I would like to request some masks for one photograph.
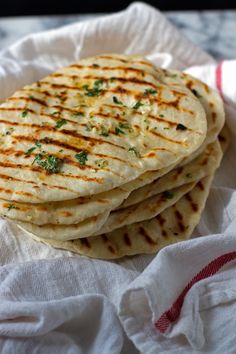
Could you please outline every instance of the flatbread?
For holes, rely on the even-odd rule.
[[[217,139],[216,141],[208,145],[204,152],[200,154],[197,158],[185,165],[175,168],[165,175],[150,183],[140,188],[133,191],[129,196],[117,209],[121,209],[140,202],[156,194],[157,190],[159,193],[171,188],[175,188],[184,184],[192,182],[202,178],[212,173],[213,170],[217,168],[220,164],[222,157],[222,150],[220,144]]]
[[[137,223],[121,228],[110,233],[99,236],[74,240],[63,242],[52,240],[41,239],[32,234],[28,233],[35,240],[45,243],[54,247],[67,250],[90,257],[104,259],[114,259],[129,255],[133,255],[147,253],[154,253],[158,251],[162,248],[173,243],[188,239],[191,235],[193,230],[198,223],[208,195],[213,175],[204,178],[195,185],[193,189],[184,196],[175,204],[165,210],[154,218],[150,220]]]
[[[156,171],[148,171],[134,180],[127,183],[110,191],[105,192],[86,197],[83,197],[66,201],[33,204],[29,203],[24,203],[0,199],[0,215],[16,220],[26,222],[30,222],[37,225],[52,224],[58,224],[67,225],[79,223],[87,219],[102,213],[107,213],[119,206],[129,195],[134,190],[143,186],[164,175],[175,166],[170,164],[170,166]]]
[[[186,73],[182,72],[176,70],[164,69],[165,78],[164,80],[168,85],[175,86],[183,85],[187,88],[192,91],[202,105],[206,113],[207,121],[207,134],[205,139],[203,143],[194,153],[189,156],[186,156],[181,164],[183,165],[189,162],[194,158],[200,154],[205,149],[208,144],[216,140],[225,123],[225,114],[223,102],[220,96],[217,91],[213,90],[211,87],[199,80]]]
[[[144,58],[136,56],[102,55],[81,60],[52,74],[38,82],[25,87],[6,100],[0,107],[0,198],[23,202],[39,203],[72,199],[104,192],[131,181],[147,171],[160,169],[177,162],[179,158],[190,155],[201,146],[206,136],[207,127],[205,111],[199,101],[190,90],[183,87],[166,85],[162,80],[161,71],[156,70],[154,66]]]
[[[117,228],[123,224],[131,223],[143,220],[149,219],[177,201],[181,196],[191,189],[194,183],[190,183],[164,193],[162,193],[152,197],[136,206],[112,213],[109,218],[109,213],[105,213],[104,219],[102,219],[102,214],[100,214],[96,217],[90,218],[78,224],[66,225],[54,225],[50,224],[42,225],[36,225],[31,223],[21,222],[16,222],[26,230],[33,233],[38,236],[48,239],[52,239],[64,241],[78,238],[89,237],[101,232],[105,232],[108,230]],[[96,219],[101,220],[98,224]]]

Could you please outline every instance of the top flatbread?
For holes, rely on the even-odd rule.
[[[206,136],[207,125],[205,112],[199,101],[191,91],[183,87],[166,85],[162,80],[163,76],[149,61],[137,56],[103,55],[84,59],[18,91],[0,106],[0,198],[10,200],[42,203],[48,201],[66,200],[103,192],[114,188],[136,178],[146,171],[160,169],[176,162],[179,158],[187,156],[199,148]]]

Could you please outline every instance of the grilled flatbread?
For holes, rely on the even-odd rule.
[[[168,173],[157,181],[152,183],[149,190],[149,186],[144,186],[137,195],[141,198],[138,203],[123,209],[106,214],[103,224],[94,222],[91,226],[88,219],[79,224],[65,225],[58,225],[48,224],[39,226],[31,223],[18,223],[25,229],[41,237],[48,239],[62,240],[62,241],[96,235],[109,232],[126,225],[152,218],[174,203],[184,194],[188,192],[193,186],[194,182],[205,176],[213,173],[219,165],[223,154],[219,142],[217,141],[209,146],[205,154],[188,165],[177,169]],[[81,225],[89,225],[88,229],[90,234],[85,227],[81,228]],[[192,183],[186,183],[187,179],[192,179]],[[100,218],[103,216],[99,214]]]
[[[39,203],[71,199],[100,193],[112,189],[136,178],[147,171],[160,169],[176,162],[180,159],[191,154],[200,147],[206,136],[207,126],[205,112],[197,97],[189,90],[184,87],[167,85],[163,80],[163,72],[155,69],[151,63],[139,56],[103,55],[82,60],[52,74],[40,81],[18,91],[0,106],[0,198],[22,202]]]
[[[110,233],[88,238],[79,239],[63,242],[52,240],[41,239],[33,234],[29,233],[27,234],[37,241],[43,242],[56,248],[60,248],[91,257],[105,259],[114,259],[129,255],[133,255],[145,253],[154,253],[167,245],[188,239],[199,220],[207,198],[213,176],[208,176],[197,183],[192,190],[185,195],[175,204],[168,208],[151,220],[144,221],[123,227]]]
[[[205,149],[208,144],[216,140],[218,136],[224,125],[225,119],[225,114],[224,109],[223,102],[220,96],[216,91],[211,88],[206,84],[186,73],[174,70],[164,69],[165,77],[165,81],[168,85],[175,86],[183,85],[191,90],[194,94],[199,100],[203,107],[206,113],[207,119],[207,134],[205,139],[203,143],[194,153],[189,156],[185,157],[181,164],[183,165],[189,162],[194,158],[200,154]]]
[[[216,141],[208,145],[204,152],[200,154],[197,158],[185,165],[175,168],[165,175],[150,183],[140,188],[133,191],[129,196],[117,209],[121,209],[140,202],[156,194],[156,191],[162,192],[171,188],[180,186],[183,184],[192,182],[202,178],[212,173],[212,170],[215,170],[219,165],[222,158],[222,149],[217,139]]]

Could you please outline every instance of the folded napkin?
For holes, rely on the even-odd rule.
[[[143,255],[110,262],[77,256],[67,251],[57,250],[28,238],[26,234],[15,226],[0,219],[0,281],[0,352],[5,354],[20,353],[110,353],[201,353],[235,353],[235,304],[236,284],[235,280],[236,224],[236,170],[234,166],[236,147],[236,120],[235,116],[236,96],[236,86],[231,78],[236,71],[236,61],[226,61],[218,63],[182,36],[165,18],[160,12],[142,3],[134,3],[125,11],[88,22],[78,23],[54,30],[28,36],[0,54],[0,74],[1,100],[23,85],[39,79],[54,70],[80,58],[104,52],[110,52],[144,55],[157,65],[175,68],[187,71],[217,89],[224,98],[228,124],[231,132],[231,145],[218,172],[200,223],[194,233],[195,236],[205,236],[167,247],[156,255]]]

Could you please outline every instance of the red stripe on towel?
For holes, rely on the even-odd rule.
[[[218,89],[219,93],[223,99],[222,79],[222,69],[223,61],[221,61],[216,67],[215,77],[215,81],[217,89]]]
[[[166,332],[171,323],[177,320],[180,314],[184,299],[186,295],[193,285],[199,281],[209,277],[215,274],[226,264],[236,258],[236,252],[233,252],[222,255],[215,259],[206,266],[196,275],[192,279],[187,285],[173,304],[169,310],[162,314],[162,316],[155,322],[155,326],[157,330],[162,333]]]

